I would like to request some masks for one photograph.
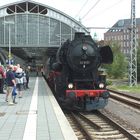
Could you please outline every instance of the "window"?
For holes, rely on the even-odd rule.
[[[127,40],[129,40],[129,33],[127,36]]]
[[[124,35],[124,40],[126,40],[126,35]]]

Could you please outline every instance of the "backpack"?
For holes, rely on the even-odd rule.
[[[24,73],[15,73],[15,77],[18,78],[22,78],[23,74]]]

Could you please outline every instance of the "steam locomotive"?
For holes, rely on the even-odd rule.
[[[108,46],[99,47],[94,41],[91,37],[90,35],[85,35],[85,33],[77,32],[75,34],[74,40],[70,41],[71,40],[67,40],[57,51],[56,55],[51,56],[48,60],[47,64],[48,68],[47,80],[50,86],[54,91],[54,94],[60,105],[63,108],[74,110],[88,111],[95,110],[103,108],[107,105],[109,96],[109,93],[106,88],[106,75],[105,75],[101,72],[100,72],[98,68],[103,64],[109,64],[113,62],[113,54],[111,48]]]

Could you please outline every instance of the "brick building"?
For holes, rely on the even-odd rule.
[[[131,35],[130,37],[131,31],[130,29],[131,25],[131,19],[123,19],[118,21],[105,33],[104,34],[104,40],[105,42],[110,41],[118,41],[116,42],[120,43],[121,47],[121,51],[127,56],[129,56],[130,48],[131,44],[130,41],[131,37],[130,39]],[[140,18],[137,18],[136,21],[136,37],[137,41],[140,40]]]

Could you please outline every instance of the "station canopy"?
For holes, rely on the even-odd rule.
[[[11,52],[15,55],[16,55],[25,60],[35,58],[37,62],[38,61],[42,60],[42,57],[46,55],[51,55],[57,48],[61,46],[62,43],[68,39],[72,40],[75,32],[84,32],[87,34],[89,34],[88,30],[79,22],[62,12],[49,6],[29,0],[23,0],[25,1],[20,1],[13,3],[0,7],[0,47],[8,50],[9,45],[11,48]]]

